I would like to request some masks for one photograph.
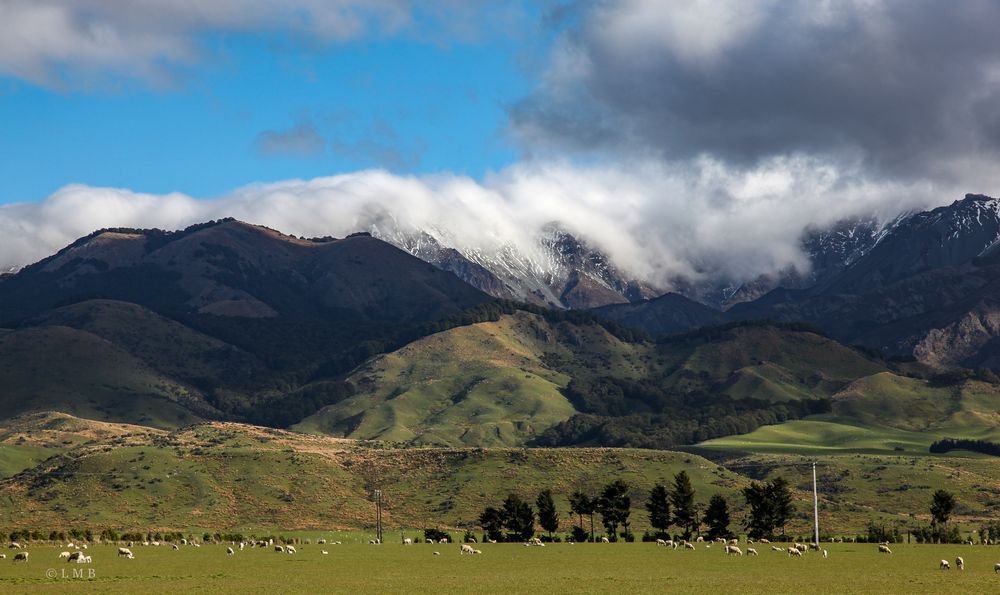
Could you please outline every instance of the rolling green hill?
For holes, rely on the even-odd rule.
[[[700,331],[656,342],[623,340],[595,322],[561,320],[522,310],[494,321],[456,328],[421,339],[395,352],[377,357],[347,377],[357,394],[327,407],[295,426],[298,430],[367,439],[387,440],[414,444],[508,446],[543,440],[545,445],[667,446],[681,444],[699,426],[721,418],[742,419],[732,427],[715,428],[722,435],[750,424],[770,423],[809,413],[856,380],[887,369],[860,353],[807,330],[763,324],[745,324]],[[649,428],[653,433],[669,426],[670,434],[652,435],[649,442],[635,436]],[[671,416],[688,420],[683,429],[671,426],[677,419],[655,420],[649,416]],[[621,430],[608,424],[630,426]]]
[[[860,532],[869,520],[894,524],[921,523],[933,490],[943,486],[955,493],[960,503],[956,521],[969,522],[1000,513],[995,494],[1000,471],[993,460],[982,457],[849,453],[778,454],[734,457],[726,461],[731,470],[693,453],[667,451],[595,448],[550,449],[486,448],[404,448],[216,421],[171,431],[83,420],[66,415],[38,413],[0,424],[0,462],[21,456],[20,468],[10,462],[0,483],[0,513],[9,526],[36,529],[101,528],[155,530],[228,529],[265,534],[276,529],[371,529],[375,511],[369,496],[376,486],[385,491],[385,524],[389,531],[430,527],[476,528],[478,513],[513,492],[531,500],[542,489],[553,489],[564,533],[576,520],[568,511],[567,495],[578,488],[592,494],[611,479],[623,479],[631,485],[632,529],[641,533],[648,525],[643,505],[653,483],[666,483],[681,469],[691,475],[697,502],[704,504],[715,493],[728,498],[738,528],[744,507],[739,491],[753,478],[783,476],[792,483],[796,513],[788,528],[791,535],[807,535],[811,526],[811,460],[820,460],[821,513],[824,532]],[[28,448],[42,453],[23,458]]]

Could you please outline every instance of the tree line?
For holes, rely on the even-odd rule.
[[[696,500],[696,494],[688,474],[681,471],[675,475],[669,486],[658,483],[650,489],[644,504],[651,530],[644,533],[642,540],[671,539],[670,529],[675,528],[677,538],[689,539],[698,534],[710,539],[733,537],[729,504],[722,494],[714,494],[703,508]],[[575,542],[596,541],[595,517],[599,517],[608,541],[635,541],[635,536],[631,530],[632,487],[621,479],[607,483],[596,495],[578,489],[568,496],[569,512],[576,521],[572,528],[571,537]],[[536,521],[545,533],[543,540],[558,540],[559,516],[551,490],[545,489],[536,496],[534,509],[529,501],[516,494],[509,494],[500,506],[487,506],[478,518],[484,541],[525,541],[535,536]],[[749,509],[744,527],[752,538],[773,537],[779,528],[784,535],[784,526],[794,513],[789,483],[780,477],[768,482],[755,482],[743,489],[742,494]]]
[[[930,453],[940,454],[948,452],[952,450],[966,450],[994,456],[1000,456],[1000,443],[983,440],[952,438],[946,438],[932,443],[929,449]]]

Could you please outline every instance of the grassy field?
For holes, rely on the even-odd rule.
[[[551,544],[544,548],[527,548],[517,544],[477,544],[483,555],[461,556],[457,544],[380,545],[372,546],[346,542],[342,545],[302,545],[295,556],[254,548],[227,557],[224,545],[183,546],[177,552],[167,547],[134,547],[135,560],[119,559],[113,546],[93,546],[86,552],[93,557],[92,565],[69,564],[57,557],[61,547],[32,547],[28,563],[12,563],[12,554],[0,562],[0,592],[23,593],[280,592],[516,592],[579,593],[583,592],[778,593],[986,593],[1000,590],[1000,575],[994,574],[993,565],[1000,561],[1000,547],[892,545],[892,555],[877,554],[874,544],[823,544],[829,552],[828,560],[813,552],[796,559],[758,543],[759,557],[727,557],[717,546],[675,551],[649,544]],[[954,570],[956,556],[964,557],[966,571]],[[952,571],[938,570],[940,559],[951,560]],[[73,570],[84,577],[73,579]]]

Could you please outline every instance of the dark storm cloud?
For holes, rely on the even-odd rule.
[[[515,129],[528,144],[594,149],[649,151],[672,160],[707,154],[738,166],[751,166],[764,158],[797,153],[862,163],[871,171],[892,177],[961,175],[966,160],[994,156],[1000,144],[1000,1],[792,2],[669,2],[621,0],[593,4],[577,29],[566,30],[556,48],[548,78],[538,91],[510,110]]]

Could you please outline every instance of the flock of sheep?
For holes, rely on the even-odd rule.
[[[722,546],[722,550],[726,555],[743,556],[744,552],[739,546],[739,539],[717,539],[706,543],[702,537],[698,537],[696,541],[656,539],[656,545],[673,549],[697,549],[696,543],[704,543],[705,548],[711,548],[713,544]],[[71,542],[66,545],[67,550],[59,552],[58,557],[70,563],[89,564],[93,562],[92,557],[86,554],[88,547],[86,543],[78,545]],[[786,554],[790,557],[801,557],[810,550],[820,551],[823,558],[828,558],[828,551],[815,543],[808,544],[794,543],[786,548],[771,544],[772,551]],[[275,544],[273,538],[265,541],[250,540],[238,543],[240,552],[247,548],[271,548],[278,553],[297,554],[297,549],[292,545]],[[134,542],[129,542],[127,547],[118,547],[118,557],[134,560],[135,556],[130,548],[134,547]],[[469,544],[460,544],[460,555],[479,555],[483,552]],[[759,556],[754,540],[747,538],[746,543],[746,556]],[[525,547],[545,547],[545,543],[537,537],[533,537],[523,543]],[[13,558],[13,562],[27,562],[30,553],[26,551],[17,551]],[[893,554],[888,542],[878,544],[878,552],[882,554]],[[955,567],[962,572],[966,568],[963,557],[955,557]],[[939,563],[939,570],[951,570],[951,565],[948,560],[942,559]],[[225,549],[228,556],[235,556],[237,544],[233,544]],[[182,539],[180,544],[195,547],[201,547],[199,543]],[[23,546],[17,542],[13,542],[7,547],[14,550],[23,550]],[[161,546],[161,541],[141,542],[143,546]],[[411,545],[415,542],[410,538],[403,538],[402,545]],[[1000,574],[1000,562],[994,565],[994,574]],[[756,543],[770,545],[770,541],[766,539],[761,539]],[[316,544],[323,545],[328,543],[326,539],[319,539]],[[436,543],[448,544],[449,539],[443,538]],[[373,538],[368,544],[377,545],[381,543]],[[341,541],[330,541],[329,545],[341,545]],[[179,550],[178,544],[172,544],[172,549]],[[609,543],[608,538],[602,538],[601,543]],[[6,554],[0,553],[0,559],[6,559]],[[435,543],[433,539],[426,539],[426,543]],[[321,554],[328,555],[329,551],[321,550]],[[441,555],[439,551],[434,551],[432,555]],[[491,539],[489,543],[497,543]]]

